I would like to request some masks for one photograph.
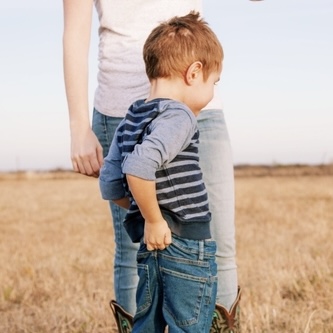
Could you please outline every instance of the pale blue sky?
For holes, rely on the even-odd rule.
[[[308,164],[333,163],[333,37],[333,0],[268,0],[257,2],[245,0],[206,0],[205,5],[205,17],[217,33],[224,47],[225,55],[224,69],[219,87],[223,99],[233,150],[235,164],[275,164],[304,163]],[[0,155],[0,171],[24,169],[39,170],[58,168],[71,168],[69,153],[70,146],[67,109],[64,90],[62,66],[62,31],[63,27],[62,0],[17,0],[0,3],[0,39],[1,43],[0,62]],[[91,104],[96,83],[97,53],[97,26],[93,36],[91,55]]]

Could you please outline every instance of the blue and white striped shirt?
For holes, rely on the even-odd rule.
[[[179,102],[168,99],[157,99],[145,103],[143,99],[135,102],[130,108],[126,116],[118,127],[109,152],[100,174],[100,186],[103,198],[109,200],[114,200],[129,196],[131,204],[124,223],[129,234],[134,242],[138,242],[143,235],[144,220],[128,188],[125,175],[130,174],[143,179],[156,181],[157,199],[163,216],[167,221],[172,232],[181,237],[189,239],[206,239],[211,237],[209,228],[210,216],[207,194],[199,165],[198,148],[199,133],[195,116],[187,106]]]

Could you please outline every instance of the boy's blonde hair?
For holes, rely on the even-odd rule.
[[[217,37],[205,21],[200,16],[197,12],[191,11],[188,15],[181,17],[175,17],[167,21],[162,23],[153,30],[148,37],[144,45],[143,54],[147,73],[149,80],[160,78],[166,78],[174,76],[183,77],[190,65],[196,61],[200,61],[203,66],[203,77],[205,81],[212,72],[221,70],[223,58],[223,49]]]

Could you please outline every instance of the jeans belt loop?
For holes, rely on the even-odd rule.
[[[204,242],[205,241],[201,240],[199,242],[199,258],[197,259],[202,260],[204,259]]]

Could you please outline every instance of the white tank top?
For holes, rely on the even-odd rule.
[[[149,90],[149,82],[145,72],[145,68],[142,53],[143,45],[150,32],[162,21],[164,21],[174,16],[182,16],[187,14],[192,10],[202,12],[202,0],[94,0],[100,23],[99,34],[99,57],[98,85],[95,93],[94,106],[98,111],[106,115],[117,117],[123,117],[127,111],[128,107],[136,100],[147,97]],[[214,108],[221,108],[220,102],[212,101]]]

